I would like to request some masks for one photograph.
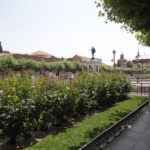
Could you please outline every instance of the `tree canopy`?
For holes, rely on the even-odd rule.
[[[116,22],[117,23],[121,23],[125,28],[133,33],[135,33],[136,37],[141,43],[145,45],[150,46],[150,0],[96,0],[96,4],[98,9],[99,9],[99,14],[105,17],[106,17],[107,20]]]

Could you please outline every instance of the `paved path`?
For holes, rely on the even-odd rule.
[[[146,108],[146,110],[144,112],[131,126],[118,137],[105,149],[107,150],[150,150],[150,111],[149,113],[148,108]]]

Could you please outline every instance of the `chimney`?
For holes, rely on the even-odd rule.
[[[2,47],[1,40],[0,42],[0,53],[3,53],[3,48]]]

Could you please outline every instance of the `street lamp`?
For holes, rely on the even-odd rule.
[[[114,69],[116,65],[115,62],[116,57],[115,59],[116,55],[116,51],[114,50],[112,51],[113,55],[113,61],[114,65],[113,63]]]

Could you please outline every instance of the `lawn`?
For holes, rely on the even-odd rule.
[[[81,122],[75,123],[73,127],[69,128],[62,132],[54,135],[50,135],[42,139],[41,140],[41,141],[26,148],[24,149],[27,150],[75,150],[79,148],[81,146],[89,141],[109,126],[111,125],[120,119],[125,115],[135,109],[142,103],[147,99],[143,97],[133,97],[129,99],[118,103],[116,104],[112,107],[102,112],[93,114],[92,116],[89,116],[82,120]]]

